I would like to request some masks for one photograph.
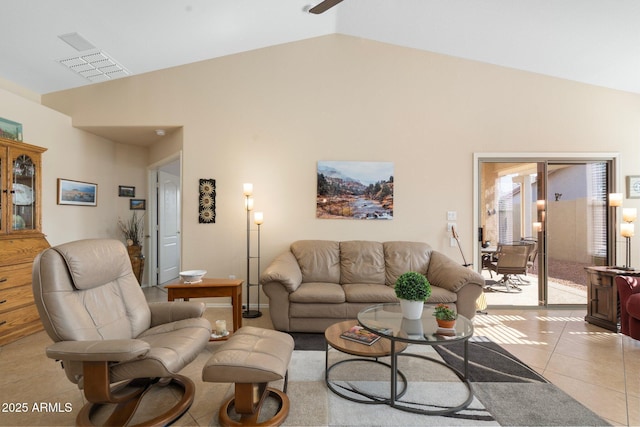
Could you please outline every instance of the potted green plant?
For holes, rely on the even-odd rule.
[[[439,327],[448,328],[452,328],[455,324],[457,317],[457,313],[446,304],[440,303],[435,307],[433,315],[437,318],[436,319]]]
[[[144,266],[144,261],[145,257],[142,253],[142,243],[144,235],[144,214],[138,217],[137,213],[133,212],[132,216],[127,221],[119,219],[118,224],[124,237],[134,273],[139,283],[141,283]]]
[[[424,303],[431,294],[431,287],[429,282],[424,275],[414,271],[410,271],[402,274],[397,278],[395,285],[395,292],[400,301],[403,317],[409,319],[418,319],[421,317]]]

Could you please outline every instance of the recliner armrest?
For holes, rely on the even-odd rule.
[[[144,357],[150,351],[150,345],[145,341],[134,339],[119,339],[115,340],[99,340],[77,341],[63,341],[55,343],[46,349],[46,353],[49,358],[63,360],[99,362],[103,361],[110,362],[125,362]]]
[[[288,251],[281,254],[274,259],[264,271],[260,277],[260,283],[263,284],[270,282],[277,282],[282,284],[290,293],[295,291],[299,287],[302,282],[302,273],[297,260],[292,252]]]
[[[149,306],[151,314],[151,327],[172,322],[186,319],[202,317],[206,308],[205,304],[201,302],[181,301],[172,302],[166,302],[150,303]]]

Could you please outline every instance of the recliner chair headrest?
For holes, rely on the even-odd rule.
[[[114,239],[86,239],[60,245],[54,248],[64,259],[68,267],[74,286],[78,289],[90,289],[104,285],[128,274],[133,274],[127,251],[123,243]]]

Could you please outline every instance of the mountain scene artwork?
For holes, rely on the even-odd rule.
[[[393,218],[394,170],[393,162],[325,161],[319,161],[317,169],[317,197],[316,214],[317,218],[342,219],[388,220]]]

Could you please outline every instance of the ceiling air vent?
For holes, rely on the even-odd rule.
[[[77,74],[92,82],[100,82],[127,76],[131,74],[128,70],[119,64],[105,52],[101,51],[94,51],[94,52],[59,60],[57,61]]]

